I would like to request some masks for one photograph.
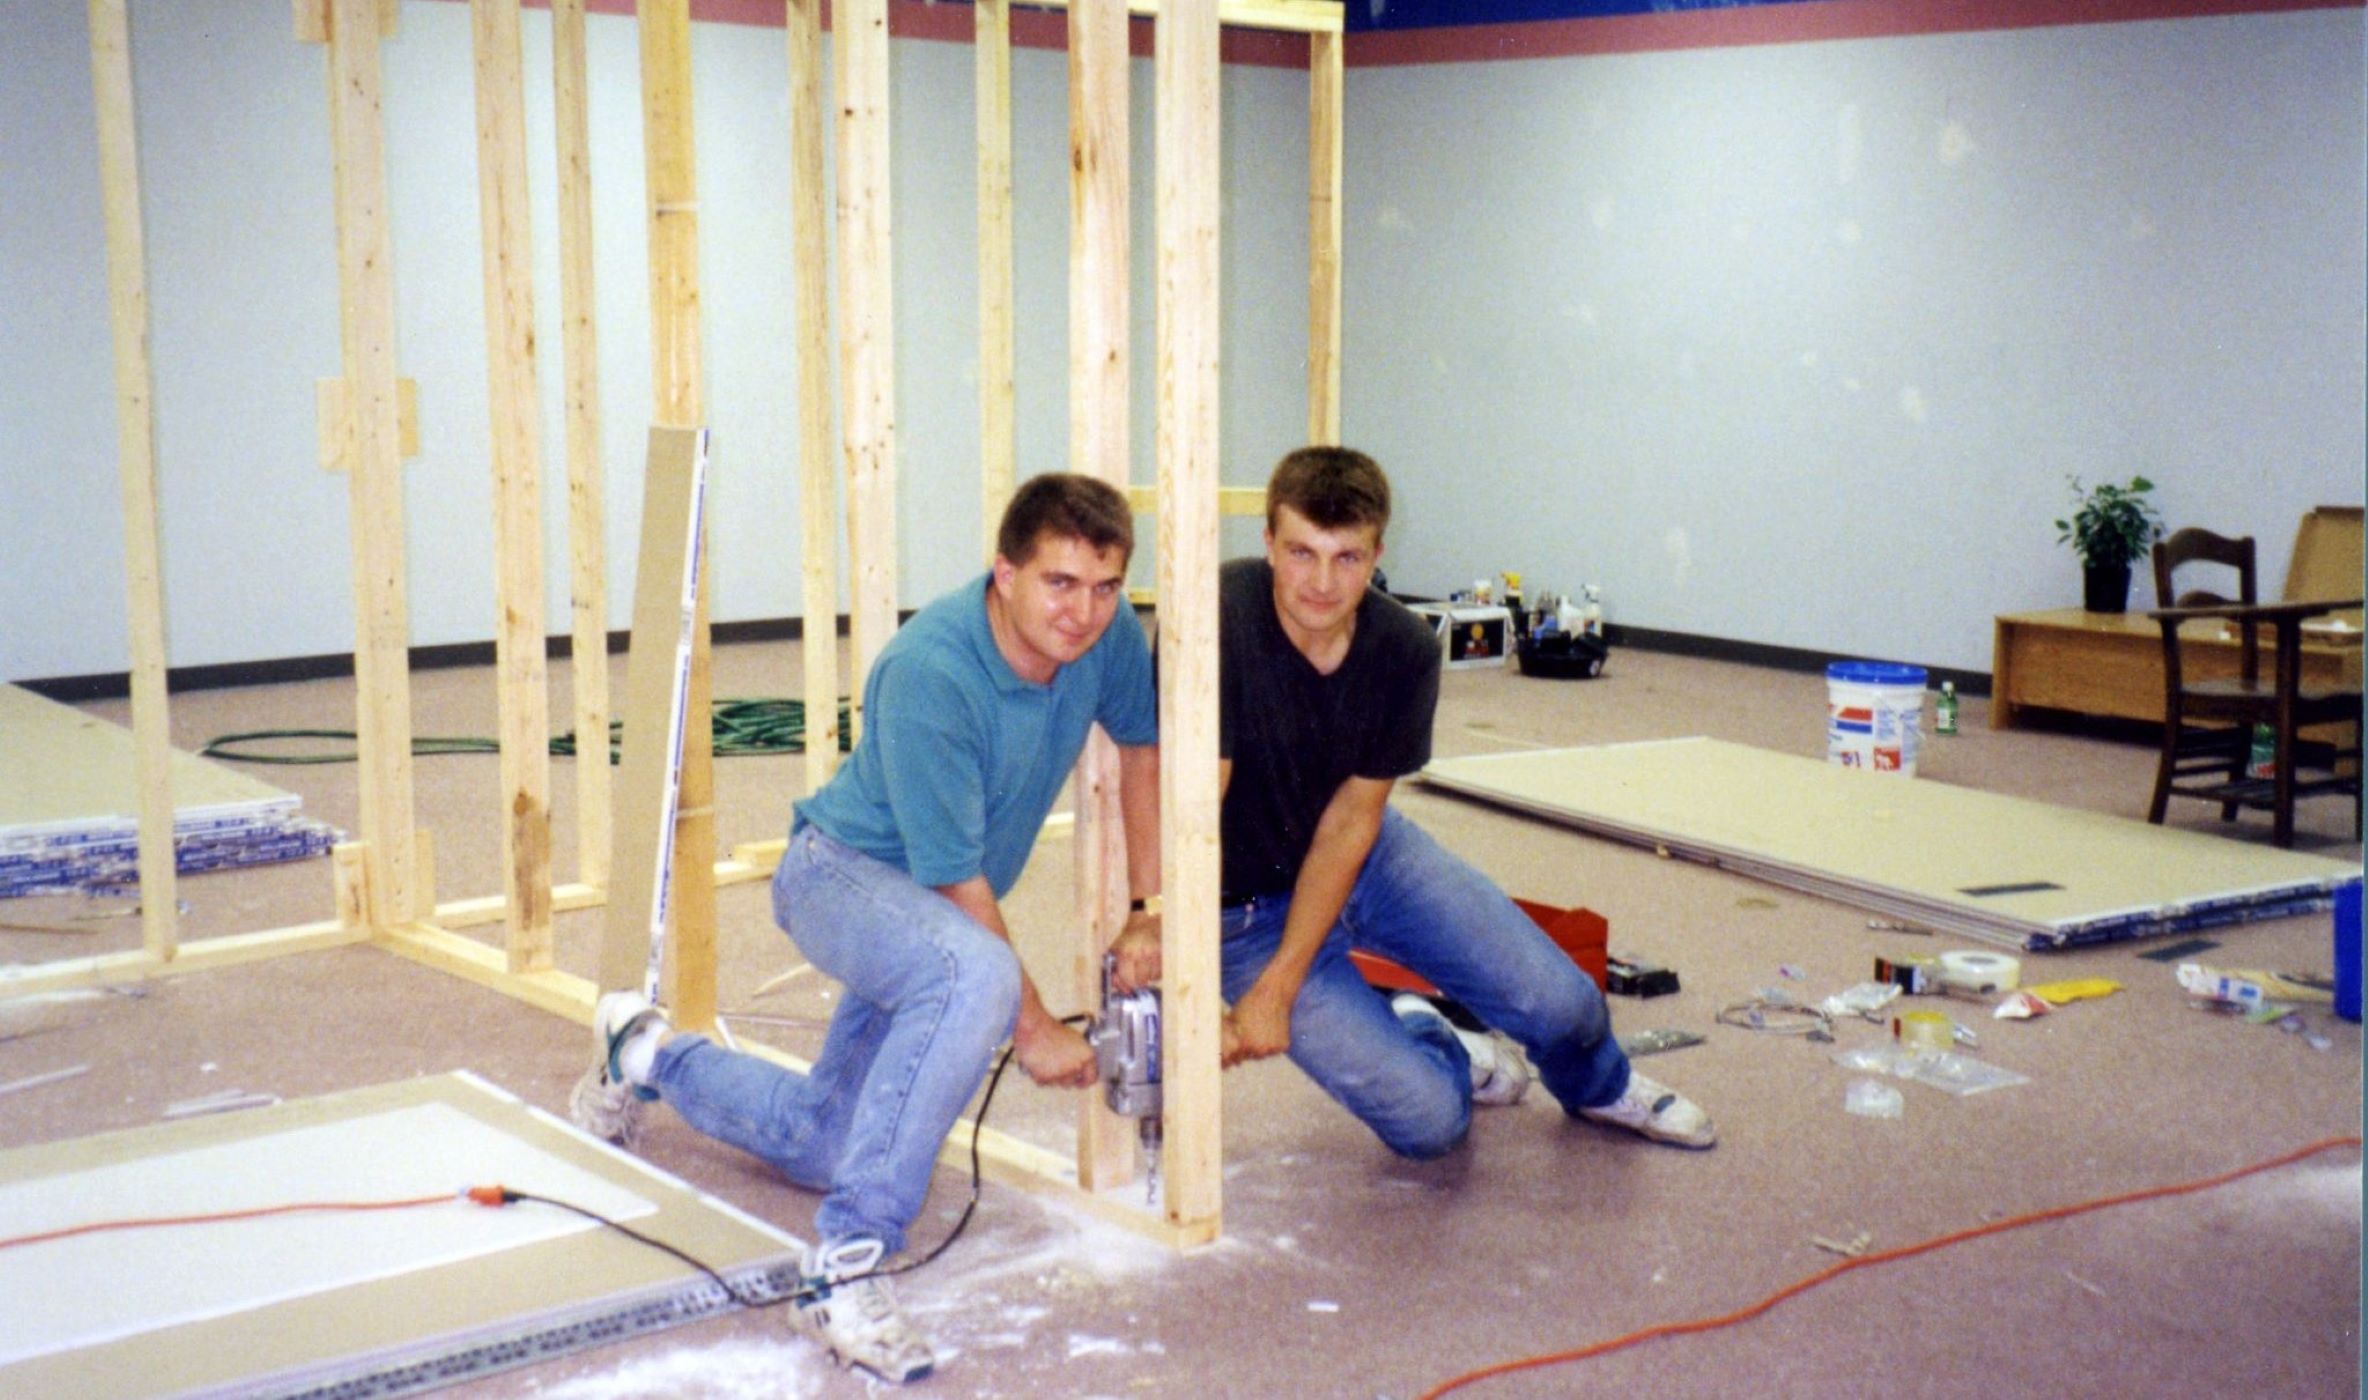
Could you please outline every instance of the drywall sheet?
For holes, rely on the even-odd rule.
[[[2357,865],[2147,823],[1699,738],[1434,761],[1421,776],[1430,784],[1573,824],[1596,834],[1660,847],[1786,886],[1920,921],[1935,928],[2033,950],[2295,913],[2324,907],[2336,883],[2360,877]]]
[[[387,1212],[319,1212],[85,1235],[0,1251],[0,1395],[140,1396],[215,1392],[300,1393],[333,1383],[367,1382],[366,1394],[395,1394],[414,1387],[387,1377],[457,1379],[648,1327],[583,1325],[692,1290],[713,1294],[712,1285],[675,1260],[564,1210],[528,1201],[495,1210],[458,1199],[469,1185],[496,1184],[573,1203],[670,1242],[724,1271],[786,1271],[797,1242],[461,1073],[216,1119],[192,1120],[0,1154],[0,1235],[15,1237],[101,1220],[188,1215],[306,1202],[390,1200],[444,1194],[449,1202]],[[675,1296],[676,1321],[700,1313]]]
[[[121,727],[15,686],[0,685],[0,896],[84,890],[104,885],[135,884],[139,795],[132,734]],[[333,827],[301,817],[298,797],[211,760],[176,751],[171,756],[176,865],[187,872],[317,856],[339,837]]]

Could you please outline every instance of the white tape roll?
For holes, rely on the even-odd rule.
[[[1968,950],[1941,953],[1939,957],[1939,981],[1947,989],[1980,995],[1988,995],[2013,990],[2019,985],[2020,963],[2013,957],[2002,953]]]

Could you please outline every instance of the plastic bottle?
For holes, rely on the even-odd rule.
[[[1581,611],[1580,634],[1599,637],[1603,635],[1604,629],[1603,610],[1601,604],[1601,591],[1598,585],[1588,583],[1583,590],[1585,601]]]
[[[1958,732],[1958,722],[1959,704],[1953,681],[1944,681],[1936,705],[1935,733],[1941,736],[1955,736]]]
[[[2257,779],[2267,779],[2275,777],[2275,732],[2268,724],[2255,724],[2252,731],[2246,776]]]

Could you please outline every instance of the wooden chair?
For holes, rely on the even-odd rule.
[[[2306,689],[2299,683],[2303,620],[2360,606],[2359,598],[2256,603],[2255,546],[2251,537],[2231,538],[2189,527],[2154,545],[2153,566],[2159,607],[2150,613],[2162,630],[2166,695],[2162,750],[2148,820],[2160,825],[2172,795],[2219,802],[2226,821],[2244,806],[2272,812],[2274,842],[2283,848],[2292,844],[2294,802],[2301,797],[2349,794],[2353,804],[2355,838],[2360,833],[2359,729],[2362,697],[2357,690]],[[2211,619],[2237,628],[2240,672],[2229,678],[2190,678],[2182,659],[2181,625]],[[2236,571],[2236,597],[2201,589],[2177,592],[2173,576],[2186,565],[2214,564]],[[2275,768],[2272,777],[2254,778],[2248,772],[2254,725],[2267,725],[2275,736]],[[2300,742],[2302,728],[2329,724],[2350,725],[2349,748]],[[2275,638],[2270,676],[2263,677],[2259,643],[2265,626]],[[2307,760],[2313,771],[2307,776],[2297,767]]]

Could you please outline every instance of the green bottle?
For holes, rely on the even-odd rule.
[[[1944,681],[1936,705],[1936,734],[1942,736],[1953,736],[1958,734],[1958,718],[1959,704],[1953,681]]]

